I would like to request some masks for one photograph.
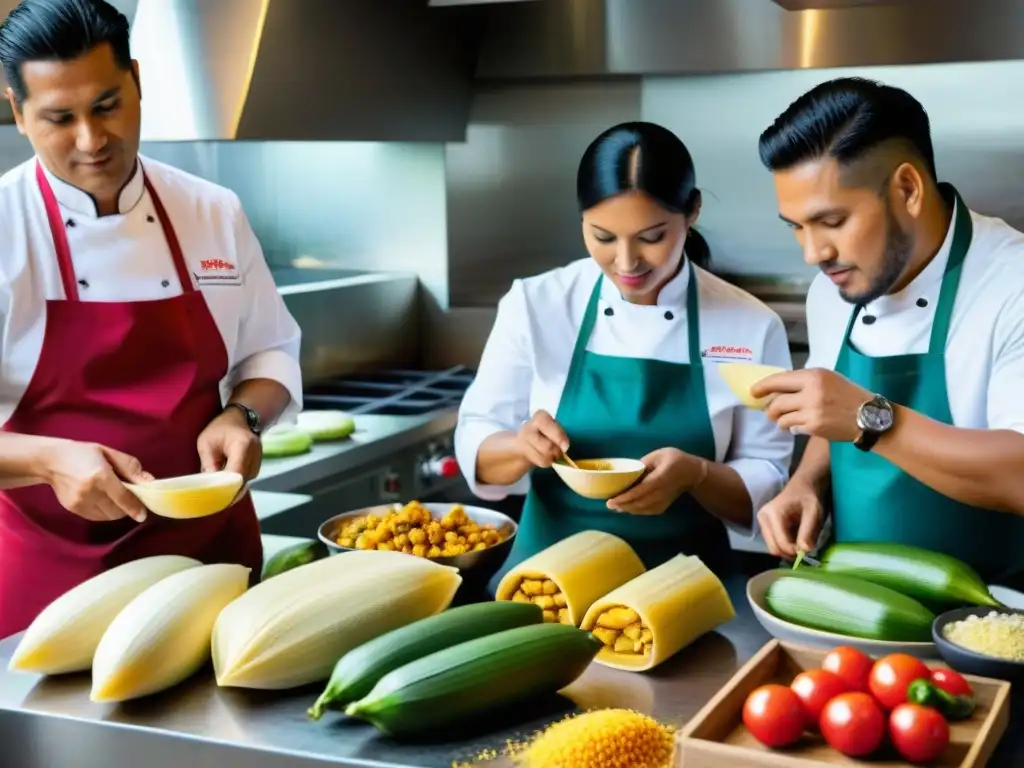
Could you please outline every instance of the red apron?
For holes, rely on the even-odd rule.
[[[158,196],[147,178],[145,183],[175,265],[184,293],[167,299],[132,302],[81,302],[62,215],[51,187],[40,165],[35,172],[48,217],[66,299],[47,301],[45,332],[39,360],[26,392],[3,429],[12,432],[99,443],[137,457],[145,470],[160,478],[196,473],[202,469],[196,447],[199,434],[223,408],[218,385],[227,372],[228,358],[223,340],[201,292],[193,286],[175,231]],[[249,495],[221,514],[179,522],[150,513],[141,525],[129,518],[106,522],[85,521],[62,508],[49,484],[0,492],[0,639],[24,630],[44,607],[71,588],[113,566],[147,556],[169,553],[190,556],[206,563],[230,562],[246,565],[257,575],[263,563],[258,521]]]

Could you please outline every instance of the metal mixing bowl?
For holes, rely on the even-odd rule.
[[[449,557],[430,558],[431,562],[455,567],[465,574],[483,578],[495,574],[508,555],[518,528],[516,522],[503,513],[475,506],[461,505],[468,519],[480,525],[489,524],[504,534],[505,538],[498,544],[487,548]],[[337,536],[344,525],[354,519],[372,514],[380,517],[403,508],[402,504],[393,504],[365,508],[340,514],[330,518],[319,527],[318,538],[335,554],[358,550],[337,545]],[[436,519],[442,518],[456,505],[451,503],[422,503],[423,507]]]

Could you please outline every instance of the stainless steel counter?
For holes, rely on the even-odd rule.
[[[318,768],[350,766],[449,768],[453,762],[470,760],[484,749],[501,749],[506,740],[525,737],[576,707],[628,707],[651,714],[666,722],[682,725],[769,639],[751,614],[745,596],[746,573],[764,568],[764,559],[746,556],[747,567],[725,581],[738,612],[735,620],[704,637],[650,674],[629,674],[594,665],[555,701],[531,704],[528,721],[514,724],[491,721],[479,731],[436,744],[400,744],[377,734],[373,728],[332,713],[319,723],[309,722],[304,714],[321,687],[278,693],[218,689],[206,671],[172,691],[122,706],[102,706],[89,703],[87,677],[51,679],[0,671],[0,767],[5,768],[135,768]],[[1024,766],[1024,737],[1019,710],[991,766]],[[5,669],[17,638],[0,642],[0,668]],[[501,760],[488,764],[496,768],[508,764]]]

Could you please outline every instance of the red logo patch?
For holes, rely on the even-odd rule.
[[[203,271],[235,271],[235,266],[229,262],[222,259],[205,259],[200,261],[200,266]]]

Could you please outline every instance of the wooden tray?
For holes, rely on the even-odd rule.
[[[678,734],[675,762],[676,768],[824,768],[837,765],[860,766],[867,768],[909,768],[910,764],[883,747],[878,756],[864,761],[849,758],[829,747],[820,736],[807,735],[798,745],[782,750],[768,749],[755,740],[742,723],[742,709],[747,696],[760,685],[772,682],[788,685],[800,671],[819,667],[827,651],[783,644],[773,639],[758,652]],[[938,768],[980,768],[986,764],[1006,729],[1009,715],[1009,683],[991,679],[965,676],[972,686],[978,706],[972,719],[950,724],[950,743],[938,761],[932,764]],[[946,666],[936,662],[928,662],[931,667]]]

